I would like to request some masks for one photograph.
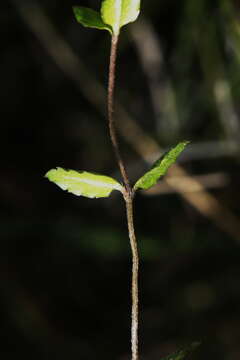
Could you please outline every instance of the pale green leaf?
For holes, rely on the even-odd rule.
[[[115,35],[119,33],[121,27],[127,24],[136,20],[140,12],[140,0],[103,0],[101,8],[101,14],[103,22],[111,26]]]
[[[140,12],[140,0],[122,0],[122,12],[121,16],[120,27],[121,27],[131,22],[134,22],[137,18]]]
[[[112,178],[107,176],[95,174],[83,171],[84,172],[80,172],[73,170],[66,170],[62,168],[58,167],[47,172],[46,176],[49,180],[57,185],[62,189],[74,194],[78,196],[84,196],[89,198],[93,198],[108,197],[113,190],[123,191],[122,185]]]
[[[73,10],[76,20],[84,26],[86,27],[95,28],[102,30],[108,30],[112,34],[112,30],[110,26],[104,23],[101,17],[100,13],[89,8],[85,7],[77,6],[73,6]]]
[[[193,342],[193,343],[189,345],[189,346],[174,353],[168,356],[161,359],[159,360],[183,360],[191,354],[201,343],[199,342]]]
[[[190,142],[186,141],[180,143],[165,154],[158,160],[155,162],[151,169],[140,178],[136,183],[134,187],[135,190],[140,189],[138,188],[144,189],[148,189],[154,185],[156,184],[160,177],[164,175],[167,171],[170,166],[177,160],[177,158],[185,148],[187,146],[186,145]]]

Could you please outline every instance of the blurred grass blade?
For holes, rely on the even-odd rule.
[[[172,354],[166,357],[159,359],[162,360],[183,360],[187,358],[196,348],[200,346],[201,343],[199,342],[194,342],[187,347],[183,349],[179,350]]]
[[[112,35],[112,30],[110,26],[104,23],[101,17],[100,13],[89,8],[85,7],[78,6],[74,6],[73,9],[74,14],[77,21],[81,24],[86,27],[95,28],[102,30],[108,30]]]
[[[158,160],[155,162],[151,169],[140,178],[136,183],[134,187],[135,191],[136,190],[140,188],[145,190],[150,188],[154,185],[156,184],[160,177],[164,175],[167,171],[170,166],[176,161],[178,157],[185,148],[189,141],[183,141],[185,142],[180,142],[177,146],[173,148],[165,154]]]
[[[83,171],[84,172],[80,172],[73,170],[66,170],[59,167],[47,172],[46,176],[49,180],[57,185],[62,189],[74,194],[78,196],[84,196],[89,198],[93,198],[108,197],[113,190],[118,190],[122,192],[123,188],[122,185],[112,178],[107,176],[95,174]]]

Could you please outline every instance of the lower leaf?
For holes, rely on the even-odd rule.
[[[57,185],[62,189],[74,194],[78,196],[84,196],[89,198],[93,198],[108,197],[113,190],[123,191],[122,185],[114,179],[110,177],[102,175],[95,174],[84,171],[80,172],[73,170],[66,170],[62,168],[58,167],[47,172],[46,176],[49,180]]]

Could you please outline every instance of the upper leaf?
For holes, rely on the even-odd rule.
[[[122,0],[122,12],[121,16],[120,27],[121,27],[131,22],[134,22],[137,18],[140,12],[140,0]]]
[[[110,26],[104,23],[101,17],[100,13],[89,8],[85,7],[77,6],[73,6],[73,11],[75,15],[76,20],[84,26],[86,27],[95,28],[102,30],[108,30],[112,35],[112,30]]]
[[[195,350],[200,344],[200,342],[193,342],[191,345],[172,354],[168,356],[161,359],[162,360],[183,360]]]
[[[160,177],[164,175],[167,171],[169,167],[173,164],[189,142],[185,141],[180,143],[175,147],[165,154],[158,160],[153,164],[152,168],[139,179],[136,183],[134,187],[135,191],[136,190],[140,188],[145,190],[150,188],[151,187],[156,184]]]
[[[72,193],[78,196],[82,195],[89,198],[93,198],[108,197],[113,190],[118,190],[122,192],[123,188],[122,185],[112,178],[107,176],[95,174],[83,171],[84,172],[80,172],[73,170],[66,170],[59,167],[47,172],[46,177],[57,185],[62,189]]]
[[[121,27],[127,24],[136,20],[140,12],[140,0],[103,0],[101,8],[101,14],[103,22],[111,26],[115,35],[118,35]]]

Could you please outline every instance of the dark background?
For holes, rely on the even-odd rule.
[[[56,166],[98,172],[120,179],[107,131],[105,95],[110,39],[108,32],[82,28],[74,19],[71,6],[77,4],[99,9],[100,1],[15,0],[0,3],[1,37],[0,95],[1,101],[0,145],[1,163],[0,190],[0,355],[6,360],[18,357],[37,360],[56,359],[130,359],[130,291],[131,259],[126,226],[124,204],[118,193],[114,192],[109,199],[94,200],[76,197],[61,190],[43,178],[45,173]],[[240,229],[239,163],[240,137],[239,107],[240,85],[240,23],[238,2],[227,0],[143,0],[141,16],[137,22],[123,29],[119,47],[116,100],[123,108],[116,111],[122,151],[133,183],[164,150],[185,139],[192,141],[178,163],[188,174],[202,183],[202,192],[178,176],[178,169],[172,169],[171,175],[177,185],[171,187],[164,181],[150,193],[138,193],[135,200],[136,227],[141,256],[140,283],[140,349],[142,359],[155,360],[195,340],[202,340],[202,346],[191,358],[196,359],[238,360],[240,356]],[[182,193],[175,190],[178,184],[183,185]]]

